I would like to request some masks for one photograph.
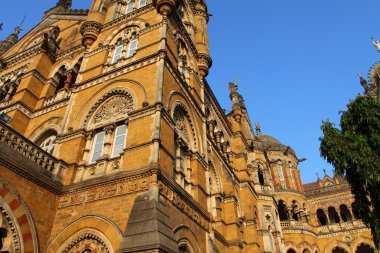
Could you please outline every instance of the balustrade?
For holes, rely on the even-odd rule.
[[[0,122],[0,143],[2,143],[9,147],[28,159],[32,161],[38,165],[45,170],[49,172],[53,175],[57,175],[61,173],[62,168],[65,166],[64,162],[60,161],[43,150],[39,147],[4,124],[4,123]]]

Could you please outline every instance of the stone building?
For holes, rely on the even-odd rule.
[[[293,150],[270,136],[262,134],[258,123],[253,128],[237,84],[229,83],[232,111],[226,116],[205,79],[212,63],[209,52],[207,26],[209,16],[205,0],[94,0],[89,10],[72,10],[70,0],[60,0],[54,7],[46,11],[42,20],[22,38],[18,38],[20,27],[0,44],[0,111],[13,119],[9,124],[0,122],[0,252],[110,252],[189,252],[193,253],[216,252],[359,253],[374,252],[370,231],[357,217],[349,187],[344,179],[325,177],[314,184],[301,185],[299,160]]]

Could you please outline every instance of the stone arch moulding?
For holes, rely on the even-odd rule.
[[[199,246],[199,242],[195,234],[190,228],[183,224],[182,224],[173,229],[173,232],[177,242],[177,246],[179,246],[185,244],[190,247],[191,251],[191,253],[199,253],[203,252],[201,251]]]
[[[219,170],[221,169],[217,169],[221,166],[215,166],[214,160],[210,159],[211,163],[209,166],[210,168],[210,176],[213,180],[215,177],[215,182],[217,190],[217,192],[222,193],[223,191],[223,181],[221,180],[222,176],[222,174]]]
[[[170,115],[173,119],[174,113],[177,109],[178,109],[182,111],[185,115],[190,125],[190,130],[193,138],[192,139],[192,143],[195,150],[198,151],[203,152],[203,148],[202,143],[197,140],[201,139],[199,135],[198,136],[199,130],[194,123],[194,118],[191,112],[183,101],[177,100],[173,101],[170,112]]]
[[[107,249],[109,253],[112,253],[119,248],[122,238],[122,232],[115,223],[107,218],[100,215],[86,215],[75,220],[58,232],[52,240],[50,241],[46,251],[48,253],[65,252],[69,253],[72,248],[76,246],[80,247],[82,242],[87,242],[90,244],[93,242],[97,242]]]
[[[148,22],[147,22],[143,19],[139,18],[135,18],[120,26],[120,28],[115,30],[105,39],[103,43],[104,45],[108,45],[112,44],[112,41],[124,30],[129,28],[133,28],[133,27],[138,29],[141,30],[145,28],[150,26]]]
[[[83,53],[81,53],[77,55],[76,54],[75,58],[71,59],[65,59],[61,61],[56,62],[52,67],[49,75],[49,79],[54,77],[55,73],[63,66],[65,66],[66,70],[70,70],[77,64],[81,57],[82,58],[84,59],[84,57]]]
[[[353,250],[353,253],[355,253],[357,248],[362,244],[366,244],[372,247],[373,248],[375,248],[375,246],[373,242],[372,238],[365,237],[361,236],[360,236],[357,238],[353,241],[352,240],[351,246]]]
[[[10,185],[6,179],[0,176],[0,206],[1,212],[5,213],[9,216],[10,227],[15,233],[13,237],[13,242],[19,246],[19,250],[15,250],[14,253],[33,252],[37,253],[40,252],[36,230],[32,216],[26,204],[21,197],[14,188]]]
[[[334,240],[327,245],[323,251],[323,253],[330,253],[334,250],[333,249],[338,247],[343,249],[348,253],[354,253],[351,248],[351,247],[344,243],[339,241]]]
[[[98,108],[95,108],[113,95],[118,93],[121,94],[128,94],[132,96],[134,101],[134,110],[141,108],[138,104],[139,99],[137,93],[141,94],[143,102],[142,101],[141,107],[147,104],[147,94],[145,88],[139,83],[135,81],[128,79],[119,79],[111,82],[101,88],[92,94],[90,98],[84,103],[72,122],[69,127],[73,128],[77,127],[80,128],[84,128],[92,113]],[[109,87],[119,83],[123,84],[123,86],[119,86]],[[101,97],[100,94],[104,94]]]
[[[62,124],[62,118],[58,117],[52,117],[39,125],[32,131],[28,138],[32,141],[36,141],[45,133],[50,130],[52,130],[54,131],[58,134],[62,133],[62,129],[60,125]]]

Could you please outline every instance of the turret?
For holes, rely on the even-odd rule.
[[[93,44],[97,39],[101,29],[105,21],[106,12],[109,0],[95,0],[93,3],[86,20],[82,25],[80,29],[80,31],[82,35],[82,44],[87,48],[91,47]]]
[[[237,92],[238,88],[236,84],[234,83],[229,83],[230,97],[230,98],[232,102],[232,115],[236,122],[240,123],[242,116],[242,111],[244,108],[243,100],[240,94]]]
[[[18,36],[21,30],[21,27],[19,26],[15,28],[14,32],[10,35],[4,40],[0,42],[0,56],[4,54],[6,52],[13,46],[18,42]]]
[[[207,6],[204,0],[197,0],[195,4],[195,19],[196,33],[195,37],[196,45],[198,52],[198,66],[201,78],[205,78],[208,74],[209,69],[212,64],[212,60],[210,56],[209,47],[207,25],[209,19],[209,15],[207,12]]]
[[[162,15],[167,16],[171,14],[177,4],[177,0],[155,0],[155,3],[157,11]]]

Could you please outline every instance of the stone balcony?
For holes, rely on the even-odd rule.
[[[344,222],[340,223],[332,224],[327,225],[318,227],[319,233],[320,234],[326,234],[338,232],[347,231],[351,230],[367,228],[367,226],[360,220],[351,220],[353,221]]]
[[[62,182],[64,170],[67,166],[65,162],[59,160],[43,150],[32,142],[18,133],[8,126],[1,122],[0,123],[0,164],[4,165],[11,170],[28,175],[31,177],[42,179],[50,178],[50,181]]]
[[[284,231],[289,230],[298,230],[311,231],[309,232],[313,231],[311,225],[305,222],[295,221],[281,221],[280,223],[282,228]]]

